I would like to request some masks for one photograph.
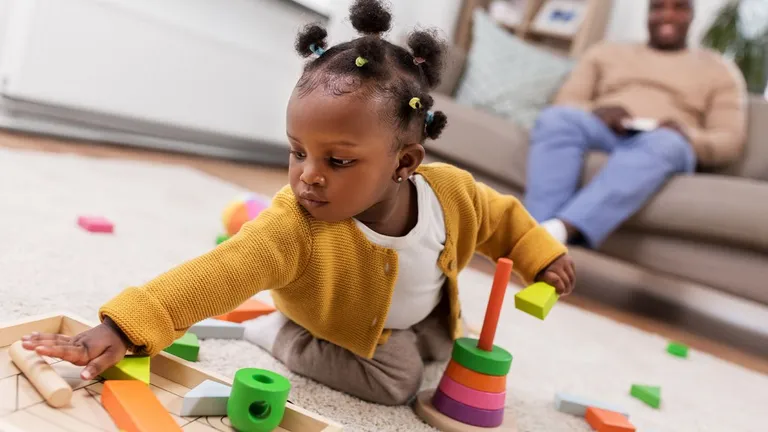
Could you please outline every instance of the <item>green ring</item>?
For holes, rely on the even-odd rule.
[[[227,414],[233,427],[240,432],[264,432],[274,430],[281,422],[283,418],[286,404],[291,387],[290,381],[283,376],[274,372],[262,369],[250,368],[244,368],[237,371],[234,378],[231,393],[227,405]]]
[[[477,347],[478,340],[470,338],[460,338],[455,341],[452,355],[452,359],[461,365],[473,371],[487,375],[498,376],[503,376],[507,375],[511,367],[513,356],[507,351],[499,346],[493,345],[492,351],[486,351]]]

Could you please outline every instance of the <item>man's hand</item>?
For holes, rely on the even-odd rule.
[[[539,274],[536,279],[537,282],[545,282],[555,287],[558,294],[562,296],[567,296],[572,292],[575,284],[575,266],[571,258],[568,254],[564,254],[554,261]]]
[[[619,135],[625,135],[627,131],[623,124],[624,119],[631,119],[631,114],[624,108],[620,106],[602,106],[604,107],[599,107],[592,111],[595,116],[596,116],[612,130]]]
[[[686,132],[684,127],[680,124],[674,120],[668,120],[663,121],[659,123],[659,128],[666,128],[671,129],[679,133],[688,141],[690,141],[690,138]]]
[[[22,347],[28,350],[32,350],[41,355],[58,358],[79,366],[86,366],[81,373],[81,378],[85,380],[91,380],[123,359],[127,350],[127,343],[115,325],[110,323],[103,323],[73,337],[60,334],[33,333],[22,338]]]

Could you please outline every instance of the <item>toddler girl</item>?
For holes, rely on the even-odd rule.
[[[464,171],[445,164],[422,164],[425,138],[436,139],[446,125],[446,115],[430,110],[434,102],[428,92],[438,84],[442,63],[442,46],[430,32],[418,31],[410,34],[407,50],[379,37],[390,29],[390,13],[376,0],[358,0],[351,6],[351,21],[362,37],[328,48],[325,29],[310,25],[299,34],[295,47],[302,56],[312,56],[291,96],[287,111],[287,135],[290,142],[289,185],[276,194],[270,207],[242,228],[239,233],[209,252],[172,269],[144,285],[126,289],[99,309],[101,324],[72,338],[53,334],[34,334],[24,337],[24,348],[84,366],[83,379],[90,379],[121,360],[127,351],[154,356],[199,321],[228,312],[261,290],[270,290],[278,312],[247,323],[247,339],[269,351],[292,371],[368,401],[392,405],[406,403],[419,389],[424,361],[448,360],[452,341],[462,335],[457,276],[477,251],[494,260],[508,256],[526,281],[544,281],[556,287],[559,294],[568,294],[574,285],[574,268],[565,248],[534,221],[516,198],[499,194]]]

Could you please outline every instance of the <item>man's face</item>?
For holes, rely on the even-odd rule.
[[[650,45],[656,48],[666,50],[675,50],[685,48],[688,31],[693,18],[693,9],[692,0],[650,0],[650,5],[648,21],[648,26],[650,37]]]

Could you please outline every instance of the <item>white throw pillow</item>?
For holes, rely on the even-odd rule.
[[[483,9],[477,8],[473,15],[473,43],[468,55],[466,70],[456,94],[457,102],[508,118],[528,130],[533,126],[536,118],[542,109],[546,107],[571,70],[574,62],[570,59],[553,54],[526,42],[497,25]]]

